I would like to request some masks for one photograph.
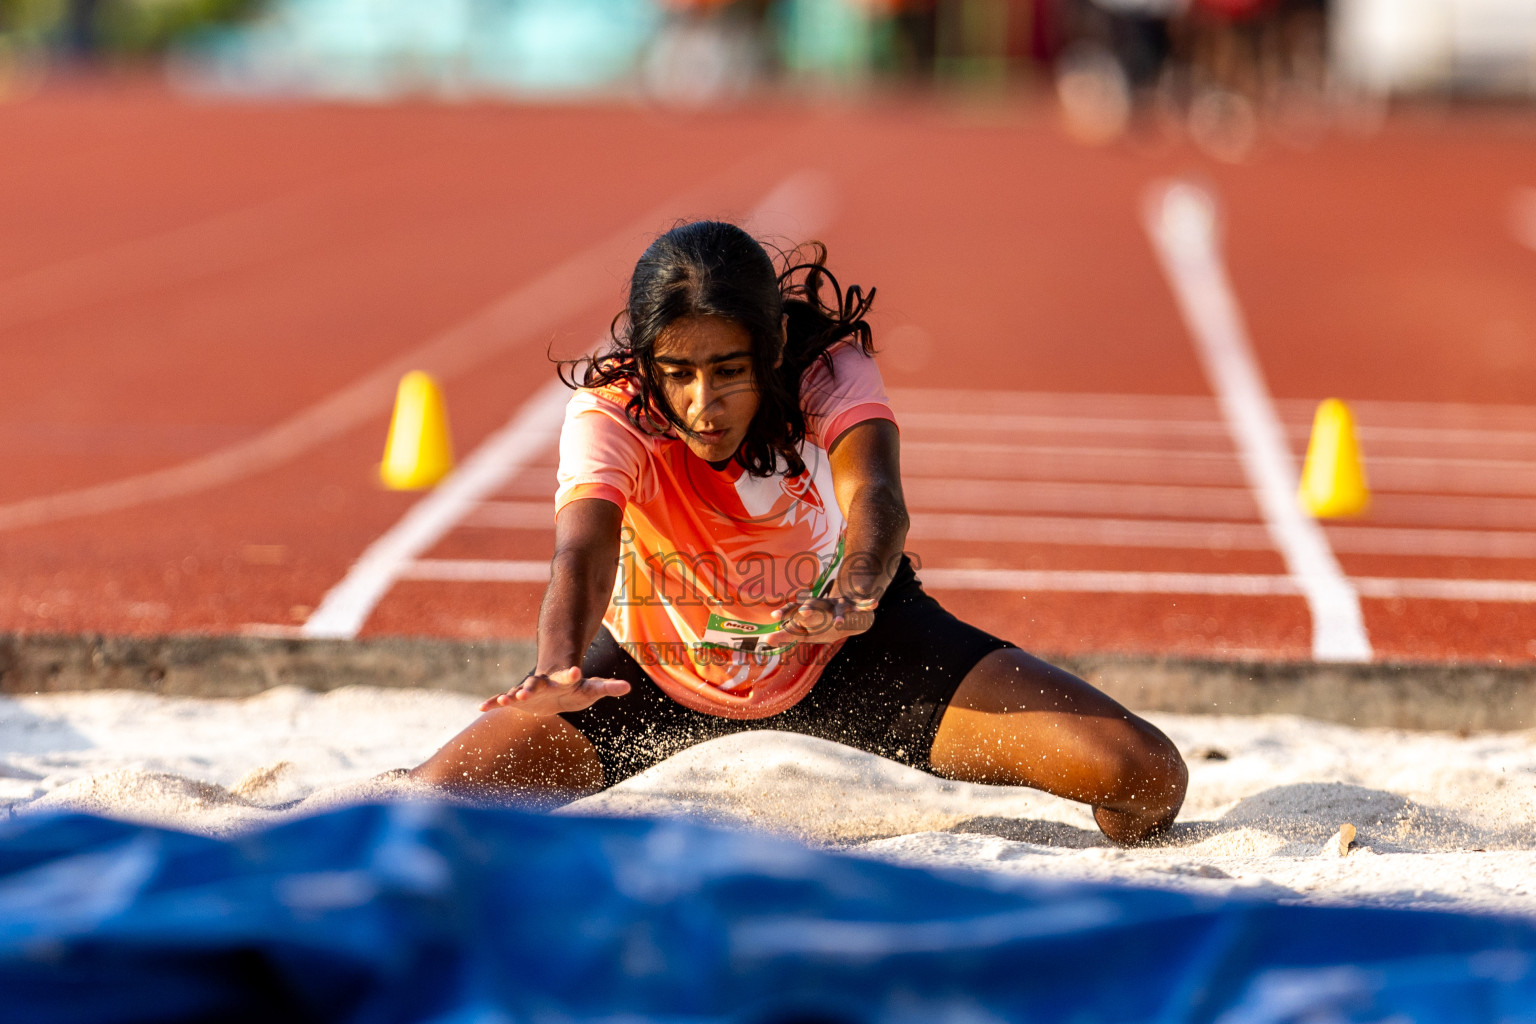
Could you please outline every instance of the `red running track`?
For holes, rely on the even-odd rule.
[[[547,355],[582,351],[617,309],[627,268],[650,234],[685,216],[743,216],[787,177],[813,181],[836,271],[879,290],[876,340],[902,421],[914,539],[932,589],[955,611],[1032,649],[1305,659],[1313,649],[1311,616],[1263,526],[1236,449],[1141,219],[1148,185],[1172,177],[1200,179],[1222,201],[1225,262],[1261,368],[1298,454],[1314,402],[1332,394],[1355,402],[1377,500],[1369,518],[1326,528],[1378,659],[1536,662],[1536,253],[1517,240],[1536,134],[1517,114],[1473,114],[1451,122],[1403,116],[1370,138],[1338,135],[1307,151],[1271,145],[1246,167],[1216,165],[1181,147],[1079,148],[1039,108],[760,108],[679,116],[641,109],[197,104],[146,88],[46,94],[0,110],[0,562],[0,631],[132,634],[296,630],[421,496],[384,492],[373,483],[397,369],[418,364],[443,376],[458,448],[470,454],[549,379]],[[549,554],[550,455],[531,452],[532,464],[471,506],[366,609],[365,634],[531,636],[540,586],[523,580]]]

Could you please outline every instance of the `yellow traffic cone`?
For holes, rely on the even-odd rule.
[[[412,490],[432,487],[453,469],[452,448],[444,401],[437,382],[425,372],[413,371],[401,378],[379,474],[385,486],[395,490]]]
[[[1351,412],[1344,402],[1331,398],[1322,402],[1318,407],[1300,481],[1298,499],[1305,510],[1318,519],[1356,516],[1366,511],[1370,497]]]

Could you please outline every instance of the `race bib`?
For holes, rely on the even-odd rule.
[[[705,631],[697,647],[727,650],[764,656],[782,653],[800,642],[784,634],[778,622],[761,623],[712,613],[707,620]],[[840,537],[835,550],[810,589],[814,597],[825,597],[830,591],[844,554],[844,538]]]

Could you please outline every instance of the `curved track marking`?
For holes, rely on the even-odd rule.
[[[292,234],[293,229],[311,226],[316,212],[311,200],[323,196],[320,189],[296,192],[149,235],[104,247],[0,281],[0,330],[81,308],[82,302],[97,303],[206,277],[272,257],[271,248],[290,249],[301,243]]]
[[[632,247],[633,231],[626,231],[577,255],[417,349],[391,361],[338,392],[251,439],[182,464],[106,483],[0,506],[0,530],[16,529],[66,518],[102,513],[198,492],[241,479],[283,463],[385,411],[400,377],[411,369],[423,369],[447,378],[506,348],[531,340],[600,299],[600,269]]]
[[[104,302],[158,289],[170,288],[301,251],[315,244],[316,227],[332,229],[348,220],[337,212],[343,204],[353,204],[382,184],[393,182],[408,168],[428,161],[419,157],[334,175],[266,200],[146,235],[101,247],[0,281],[0,330]]]
[[[181,464],[101,484],[0,505],[0,530],[13,530],[64,519],[109,512],[207,490],[280,465],[387,410],[400,377],[412,369],[423,369],[447,379],[499,352],[544,335],[607,295],[605,270],[633,255],[636,243],[683,210],[717,194],[742,171],[738,165],[681,195],[675,196],[606,239],[582,251],[416,349],[385,364],[359,380],[253,438]],[[200,240],[207,228],[194,225],[189,236]],[[173,232],[173,249],[187,245],[185,238]],[[796,176],[779,186],[793,195]]]

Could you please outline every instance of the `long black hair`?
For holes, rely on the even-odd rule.
[[[639,259],[631,279],[626,309],[612,321],[610,348],[602,355],[562,365],[561,378],[571,387],[594,388],[628,381],[634,391],[625,411],[636,428],[658,434],[668,425],[685,434],[690,430],[665,399],[653,349],[658,337],[671,323],[687,317],[719,317],[739,325],[750,335],[754,378],[760,405],[734,460],[753,476],[766,477],[783,468],[790,476],[805,471],[798,449],[806,434],[800,391],[802,374],[819,358],[831,369],[830,346],[852,337],[867,356],[874,353],[871,331],[866,319],[876,292],[851,285],[845,290],[826,267],[826,246],[814,241],[781,255],[778,268],[763,246],[738,226],[717,220],[681,224],[657,238]]]

